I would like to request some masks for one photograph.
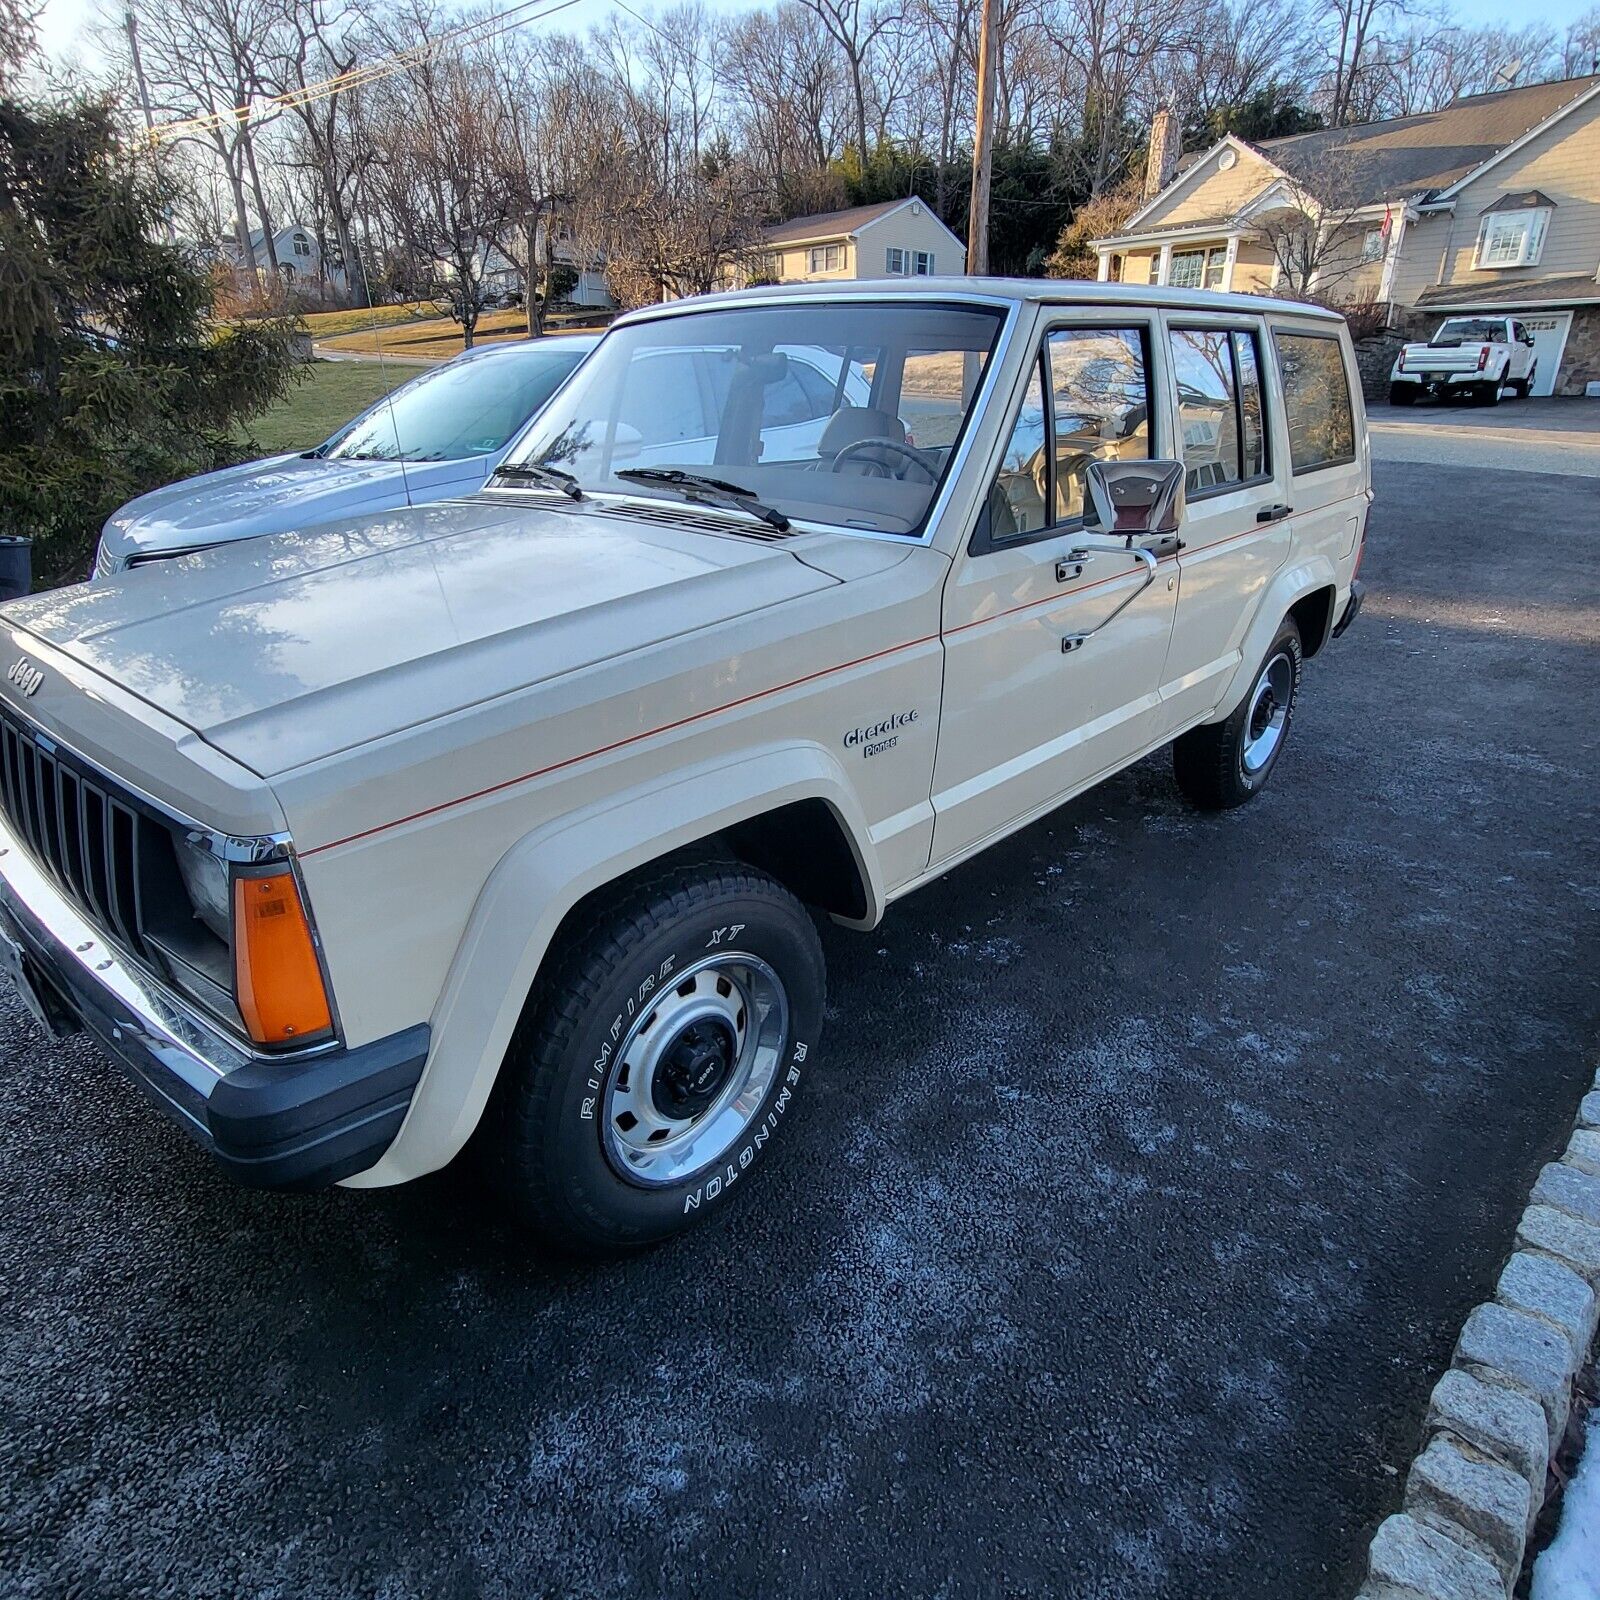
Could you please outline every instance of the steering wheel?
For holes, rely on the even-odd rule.
[[[841,470],[841,464],[858,456],[866,456],[868,452],[884,452],[901,457],[906,467],[915,466],[925,473],[930,483],[937,483],[940,475],[940,464],[932,454],[900,441],[882,437],[856,440],[842,447],[834,457],[831,469],[835,474]],[[904,469],[894,471],[887,462],[868,459],[864,462],[868,467],[876,469],[875,476],[894,477],[904,481]]]

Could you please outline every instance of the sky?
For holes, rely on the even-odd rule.
[[[48,0],[40,22],[40,39],[45,51],[61,65],[75,63],[92,70],[101,63],[102,55],[89,33],[102,16],[121,17],[121,0]],[[1526,12],[1517,12],[1504,0],[1453,0],[1452,8],[1464,23],[1476,26],[1496,24],[1515,25],[1526,20]],[[545,25],[578,32],[603,19],[613,8],[608,0],[583,0]],[[1540,19],[1559,29],[1589,9],[1594,0],[1548,0],[1540,9]],[[749,9],[759,0],[709,0],[712,11],[735,11]]]

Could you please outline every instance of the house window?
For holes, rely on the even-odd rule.
[[[1537,265],[1540,258],[1549,220],[1549,209],[1535,208],[1523,210],[1491,212],[1482,217],[1473,265],[1475,269],[1498,269]]]
[[[309,239],[302,233],[296,233],[293,237],[293,248],[295,255],[303,257],[309,257],[311,252]]]
[[[934,270],[934,257],[931,252],[917,251],[913,253],[913,275],[932,275]]]
[[[908,252],[898,247],[888,247],[886,251],[886,274],[891,275],[906,275],[908,271],[907,260]]]
[[[808,270],[814,274],[843,271],[845,263],[845,253],[843,244],[830,244],[825,246],[813,247],[808,251]]]
[[[1174,287],[1220,289],[1224,281],[1227,252],[1224,245],[1206,248],[1174,252],[1171,258],[1169,285]]]
[[[1366,231],[1363,238],[1361,257],[1362,262],[1367,263],[1379,261],[1383,258],[1385,251],[1385,232],[1383,228],[1374,228]]]

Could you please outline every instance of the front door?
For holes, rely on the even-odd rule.
[[[1093,460],[1149,458],[1159,417],[1151,398],[1161,392],[1154,316],[1101,314],[1064,315],[1047,330],[977,529],[947,583],[944,602],[945,684],[934,778],[934,863],[968,852],[995,833],[1062,800],[1138,754],[1159,736],[1161,672],[1172,625],[1177,581],[1163,570],[1152,585],[1143,562],[1120,553],[1078,552],[1073,534],[1082,535],[1085,470]]]

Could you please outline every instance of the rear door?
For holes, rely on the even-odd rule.
[[[1367,510],[1369,473],[1368,446],[1359,383],[1354,380],[1354,352],[1340,328],[1323,323],[1292,324],[1273,318],[1269,332],[1278,389],[1282,397],[1282,426],[1279,431],[1287,457],[1287,496],[1293,505],[1294,561],[1323,557],[1336,569],[1353,554]]]
[[[1184,464],[1187,508],[1175,563],[1179,576],[1176,618],[1161,687],[1167,724],[1174,729],[1213,710],[1240,660],[1242,638],[1268,582],[1282,565],[1291,544],[1289,478],[1283,445],[1274,436],[1265,333],[1259,318],[1244,314],[1167,313],[1163,320],[1178,438],[1177,454]]]
[[[1158,737],[1160,676],[1171,628],[1176,585],[1166,574],[1147,586],[1145,565],[1119,552],[1075,553],[1083,530],[1083,477],[1090,461],[1150,458],[1156,440],[1169,447],[1157,317],[1152,311],[1100,310],[1052,314],[1021,397],[1016,397],[1007,442],[977,528],[947,582],[944,601],[945,681],[934,783],[934,862],[964,853],[1002,829],[1057,802],[1135,756]],[[1063,644],[1088,635],[1068,652]]]

